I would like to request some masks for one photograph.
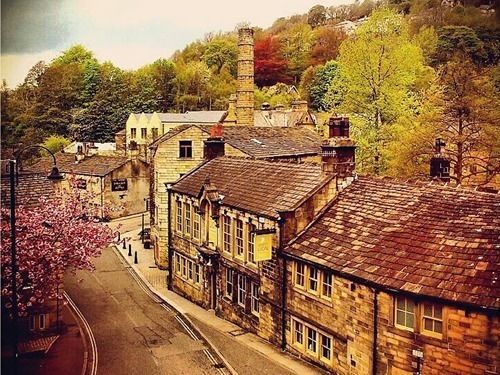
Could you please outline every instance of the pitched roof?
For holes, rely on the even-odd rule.
[[[127,157],[111,156],[95,155],[86,157],[76,164],[75,154],[61,153],[56,154],[57,165],[60,172],[97,176],[105,176],[123,165],[128,161]],[[52,158],[41,158],[38,162],[26,169],[33,172],[41,172],[48,173],[53,166]]]
[[[340,194],[330,208],[284,249],[287,253],[332,269],[346,276],[351,276],[391,289],[453,301],[495,308],[500,308],[499,268],[500,260],[500,196],[436,186],[421,186],[376,179],[360,178]]]
[[[216,188],[218,193],[224,195],[223,204],[229,206],[273,218],[279,218],[278,211],[291,209],[303,199],[321,183],[321,167],[313,164],[300,164],[280,162],[274,162],[250,159],[221,157],[208,161],[181,178],[172,188],[173,191],[197,197],[208,176],[211,186]]]
[[[314,115],[308,111],[308,112],[285,110],[254,110],[254,126],[271,127],[290,127],[297,126],[301,122],[306,115],[311,117],[310,118],[309,122],[316,123],[316,119]]]
[[[188,123],[203,123],[214,124],[221,121],[226,113],[226,111],[190,111],[183,113],[157,113],[159,117],[162,122],[190,124]],[[151,114],[146,114],[147,116],[151,116]]]
[[[40,207],[40,198],[50,199],[55,195],[54,182],[48,179],[46,174],[19,174],[19,180],[15,187],[16,199],[16,205],[23,205],[30,208]],[[1,178],[1,203],[3,207],[10,207],[10,180],[7,176]]]
[[[321,151],[321,146],[322,138],[316,133],[308,129],[297,127],[293,128],[287,127],[260,127],[238,126],[223,126],[223,137],[225,142],[240,150],[249,156],[255,158],[269,158],[281,156],[295,156],[319,154]],[[207,134],[210,133],[211,126],[207,125],[180,125],[165,134],[152,143],[150,147],[155,147],[165,141],[193,126],[197,127]]]

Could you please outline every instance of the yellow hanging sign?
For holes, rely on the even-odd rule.
[[[273,233],[267,233],[263,234],[255,234],[255,253],[254,255],[255,261],[261,261],[270,260],[272,257],[272,247]]]

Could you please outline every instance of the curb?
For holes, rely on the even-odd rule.
[[[76,314],[71,305],[67,300],[65,296],[66,301],[68,302],[66,306],[77,323],[80,334],[81,337],[83,342],[84,348],[84,354],[82,370],[81,375],[85,375],[86,373],[88,362],[88,350],[87,337],[84,332],[82,327],[82,323],[80,319]]]
[[[176,304],[172,302],[167,300],[157,293],[156,292],[154,287],[134,269],[132,265],[128,263],[128,262],[124,255],[120,251],[118,247],[114,244],[114,252],[119,254],[119,255],[128,265],[132,271],[147,287],[152,294],[175,310],[189,325],[207,344],[210,348],[219,358],[230,373],[232,375],[238,375],[238,373],[229,363],[224,357],[221,352],[217,349],[214,343],[210,341],[206,335],[201,331],[185,313],[181,307]]]

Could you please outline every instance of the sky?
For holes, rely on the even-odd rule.
[[[1,78],[6,80],[9,87],[13,88],[23,81],[29,69],[40,60],[48,62],[74,44],[81,44],[95,53],[96,57],[101,61],[109,60],[123,69],[134,69],[160,58],[168,58],[176,51],[191,42],[201,38],[208,32],[231,31],[241,22],[249,22],[251,26],[266,28],[272,24],[277,18],[306,13],[311,7],[317,4],[328,6],[352,2],[351,0],[146,0],[1,0]]]

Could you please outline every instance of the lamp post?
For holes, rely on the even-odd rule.
[[[17,272],[16,255],[16,209],[15,211],[16,200],[15,189],[19,182],[18,165],[23,152],[29,149],[36,148],[44,149],[52,155],[53,161],[53,166],[51,172],[47,177],[50,180],[59,180],[63,178],[60,174],[57,167],[55,155],[50,150],[43,146],[34,145],[32,146],[28,146],[20,150],[15,160],[9,160],[10,200],[10,218],[11,240],[11,261],[12,283],[12,298],[13,320],[13,348],[14,370],[15,372],[17,369],[17,362],[18,352],[17,348],[18,338],[18,312],[17,289],[17,282],[16,278]]]

